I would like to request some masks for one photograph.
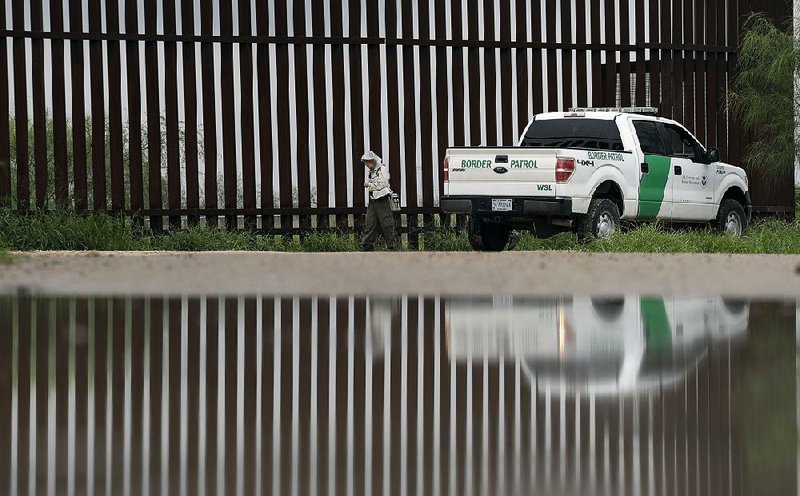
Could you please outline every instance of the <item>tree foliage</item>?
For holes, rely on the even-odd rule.
[[[777,26],[762,14],[752,14],[745,23],[739,49],[738,70],[732,83],[729,101],[730,109],[753,135],[754,141],[749,145],[745,160],[750,167],[762,171],[768,177],[775,178],[792,173],[797,155],[795,144],[795,110],[800,102],[794,92],[794,74],[798,67],[798,45],[792,33],[792,27],[782,28]]]

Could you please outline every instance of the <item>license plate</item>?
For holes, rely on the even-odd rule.
[[[492,211],[509,211],[513,210],[513,200],[509,199],[492,199]]]

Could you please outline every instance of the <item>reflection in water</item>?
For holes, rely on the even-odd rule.
[[[405,296],[381,299],[353,297],[56,298],[0,296],[0,493],[21,494],[141,494],[145,491],[167,494],[362,494],[495,494],[543,492],[549,494],[784,494],[796,491],[795,327],[794,304],[732,302],[721,298],[676,299],[629,296],[614,298],[558,297],[546,300],[511,297],[459,298]]]
[[[744,336],[748,326],[749,304],[717,297],[684,299],[653,297],[621,296],[603,299],[582,297],[541,300],[506,297],[467,298],[451,300],[446,305],[445,322],[450,357],[457,360],[480,361],[485,355],[490,360],[521,361],[524,370],[536,384],[538,390],[548,389],[559,394],[615,395],[644,392],[679,384],[713,347]]]

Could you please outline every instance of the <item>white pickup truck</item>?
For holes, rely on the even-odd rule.
[[[541,392],[549,389],[556,394],[574,395],[587,393],[600,396],[643,393],[681,384],[707,355],[715,350],[724,350],[728,345],[746,339],[750,310],[749,302],[716,296],[702,297],[656,297],[631,294],[602,298],[583,296],[548,298],[517,297],[505,295],[448,298],[444,304],[444,323],[448,356],[458,362],[520,362],[525,373]]]
[[[740,236],[749,222],[752,210],[747,176],[741,168],[720,162],[718,148],[702,146],[680,123],[658,116],[654,108],[606,108],[602,109],[572,109],[568,112],[553,112],[536,115],[527,126],[516,147],[460,147],[447,149],[443,169],[444,192],[439,204],[446,213],[469,213],[469,239],[474,250],[500,251],[506,248],[512,228],[532,230],[541,238],[572,228],[581,239],[607,236],[617,231],[621,220],[637,221],[660,219],[673,223],[711,223],[716,230]]]

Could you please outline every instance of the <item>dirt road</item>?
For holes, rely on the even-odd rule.
[[[507,293],[539,295],[572,293],[585,294],[636,293],[745,295],[757,297],[800,297],[800,256],[703,254],[599,254],[559,252],[456,253],[330,253],[324,254],[228,252],[198,253],[42,252],[17,254],[13,264],[0,267],[0,292],[28,291],[38,293],[83,294],[248,294],[468,294]]]

